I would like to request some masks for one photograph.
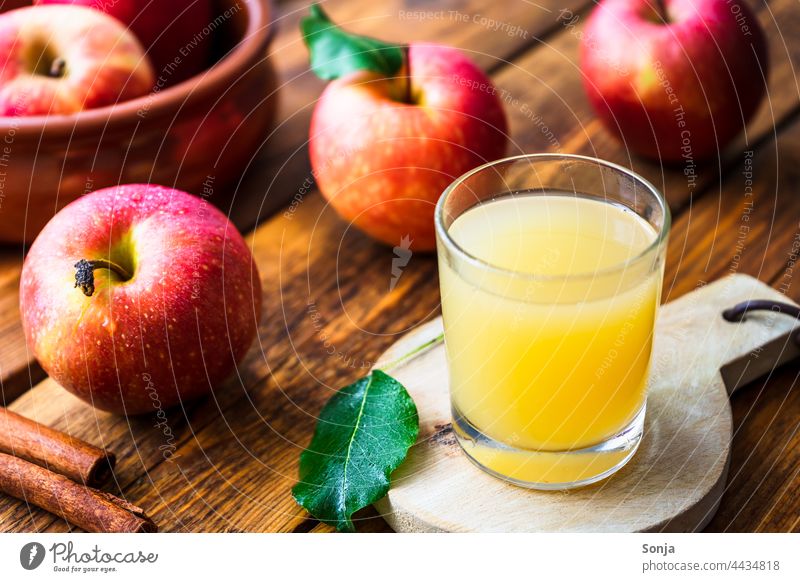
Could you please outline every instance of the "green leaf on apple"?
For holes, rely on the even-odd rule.
[[[333,80],[356,71],[367,70],[382,74],[388,77],[396,75],[404,64],[405,56],[403,48],[373,38],[347,33],[331,21],[327,15],[319,5],[315,4],[310,7],[310,15],[301,20],[301,30],[304,41],[310,52],[311,67],[315,74],[324,80]]]
[[[417,439],[419,428],[418,414],[414,402],[402,384],[381,370],[373,370],[369,375],[340,390],[332,397],[321,411],[312,441],[300,458],[300,480],[292,490],[295,500],[317,519],[342,531],[353,531],[352,514],[387,495],[390,483],[390,475],[404,460],[410,447]]]

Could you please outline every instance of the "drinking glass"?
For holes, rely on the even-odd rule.
[[[454,431],[463,450],[479,467],[504,480],[535,489],[565,489],[590,484],[613,474],[631,459],[642,439],[649,368],[657,310],[660,303],[665,251],[671,216],[663,195],[651,184],[625,167],[579,155],[533,154],[494,161],[466,173],[447,188],[437,204],[435,215],[442,306]]]

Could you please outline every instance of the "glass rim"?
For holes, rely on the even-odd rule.
[[[578,280],[607,275],[626,270],[639,262],[663,244],[668,236],[671,224],[671,213],[665,197],[652,183],[633,171],[618,164],[590,156],[574,154],[537,153],[535,154],[524,154],[497,159],[481,165],[459,176],[445,189],[436,204],[434,220],[436,232],[444,243],[447,249],[473,265],[515,278],[534,281],[563,281]],[[519,271],[502,267],[479,258],[465,250],[461,245],[454,240],[444,225],[444,204],[452,191],[473,175],[497,165],[524,160],[574,160],[587,162],[614,170],[629,177],[643,186],[655,197],[662,209],[664,220],[654,240],[638,254],[622,262],[595,271],[561,275],[548,275]]]

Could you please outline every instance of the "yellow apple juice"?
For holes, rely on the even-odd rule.
[[[502,476],[528,483],[573,483],[617,466],[629,452],[609,453],[591,448],[615,436],[643,412],[650,356],[663,267],[655,258],[635,261],[652,246],[658,235],[650,224],[627,207],[598,199],[554,192],[512,194],[477,205],[458,216],[448,229],[450,237],[472,260],[456,268],[444,261],[440,266],[442,305],[452,404],[460,442],[477,462]],[[502,446],[484,447],[474,434],[484,435]],[[586,454],[543,454],[583,450]]]

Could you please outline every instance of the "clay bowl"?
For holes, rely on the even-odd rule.
[[[210,36],[214,60],[207,70],[189,79],[140,98],[67,116],[0,117],[0,241],[16,243],[32,240],[59,208],[85,193],[121,183],[154,183],[177,187],[222,205],[231,199],[224,186],[237,179],[252,156],[265,139],[275,111],[277,81],[266,51],[274,33],[269,0],[216,0],[216,14],[229,13]]]

